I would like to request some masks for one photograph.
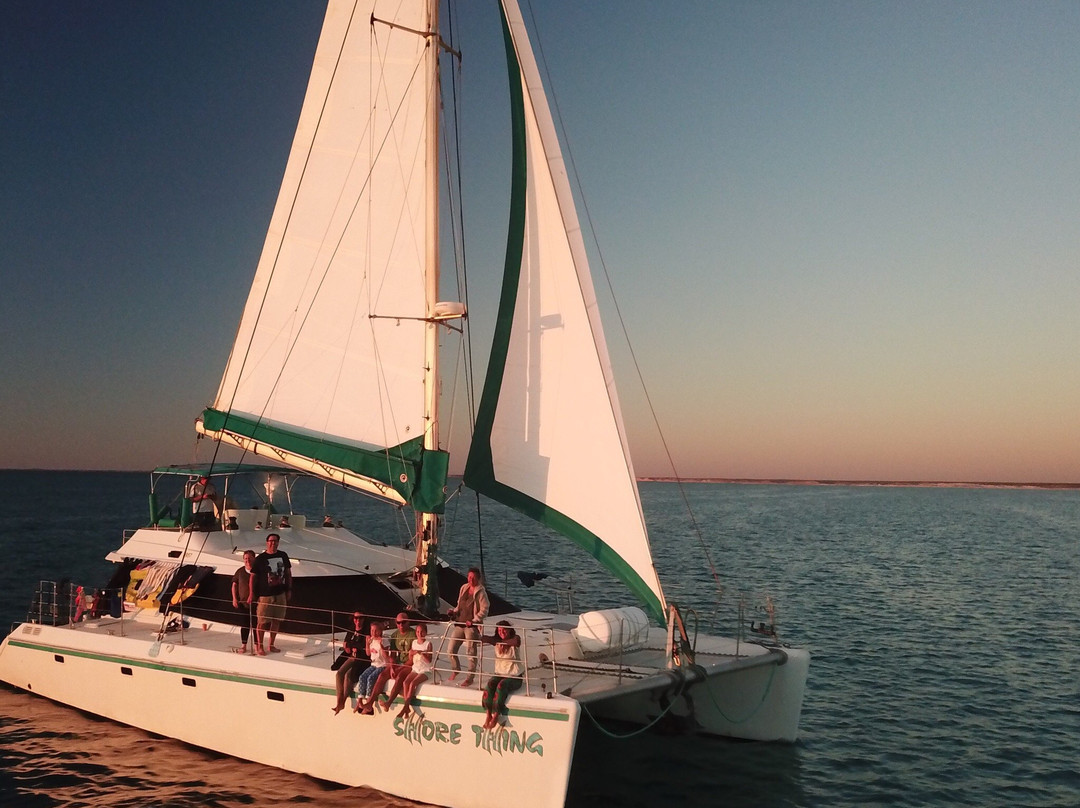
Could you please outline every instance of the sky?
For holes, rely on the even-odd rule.
[[[649,476],[1080,483],[1080,4],[1073,2],[548,2],[523,7],[580,182],[579,214],[599,243],[590,247],[598,288],[612,285],[649,398],[638,389],[629,351],[617,345],[614,308],[602,301],[637,473]],[[259,255],[295,126],[322,17],[319,2],[174,3],[8,0],[0,6],[0,468],[143,469],[194,458],[193,421],[216,392]],[[482,371],[505,240],[509,160],[505,71],[493,4],[471,0],[454,19],[461,50],[462,168],[477,360]]]

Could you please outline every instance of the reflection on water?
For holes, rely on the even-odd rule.
[[[584,718],[567,800],[571,807],[705,805],[830,808],[876,805],[947,808],[959,805],[1076,808],[1080,803],[1080,774],[1075,767],[1080,698],[1076,625],[1080,623],[1080,491],[694,485],[686,488],[729,600],[735,591],[767,591],[777,599],[782,636],[813,653],[799,742],[791,746],[647,735],[614,741]],[[362,789],[348,789],[216,755],[105,722],[26,694],[0,689],[0,808],[68,806],[154,808],[273,806],[296,801],[322,806],[405,806],[411,803]],[[99,585],[108,574],[102,556],[118,544],[121,529],[145,522],[145,475],[0,472],[0,510],[7,520],[0,534],[0,631],[25,614],[36,579],[64,577]],[[579,609],[626,604],[624,589],[576,547],[553,541],[536,526],[491,503],[485,505],[485,564],[491,588],[528,608],[553,607],[551,595],[517,585],[516,570],[539,570],[573,580]],[[641,493],[667,598],[707,610],[715,589],[697,538],[685,525],[677,487],[647,483]],[[465,568],[480,561],[468,499],[457,498],[448,509],[447,559]],[[335,500],[326,509],[377,538],[395,542],[395,524],[381,525],[365,500],[351,511]],[[100,514],[101,492],[108,490],[117,507]]]
[[[800,745],[755,743],[722,739],[638,733],[632,727],[605,722],[599,727],[583,716],[571,779],[567,808],[596,808],[600,806],[626,806],[630,808],[656,808],[662,806],[726,805],[741,806],[804,805],[800,781]]]
[[[364,788],[349,788],[220,755],[98,718],[0,685],[0,804],[6,808],[65,808],[76,805],[88,808],[231,808],[268,808],[299,803],[328,808],[401,808],[418,804]],[[636,733],[632,727],[606,723],[600,729],[584,717],[578,741],[567,808],[614,806],[653,808],[658,804],[681,805],[710,804],[706,792],[736,805],[801,805],[798,746],[748,743]]]
[[[32,695],[0,686],[0,804],[6,808],[67,808],[72,805],[93,808],[237,808],[241,806],[268,808],[298,803],[330,808],[369,806],[373,808],[395,808],[416,804],[364,788],[347,788],[217,754],[100,719]]]

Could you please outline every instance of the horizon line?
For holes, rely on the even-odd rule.
[[[994,488],[1080,489],[1080,482],[995,481],[893,480],[865,480],[798,478],[763,478],[692,476],[685,477],[666,475],[643,475],[636,478],[638,482],[671,482],[693,484],[703,483],[724,484],[792,485],[809,486],[831,486],[924,487]],[[61,469],[39,468],[1,468],[2,472],[108,473],[149,473],[153,470],[111,469]],[[460,478],[462,473],[451,473],[449,477]],[[282,472],[293,471],[287,467],[282,467]]]

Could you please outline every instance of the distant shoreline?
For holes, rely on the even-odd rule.
[[[1080,483],[997,482],[900,481],[830,480],[796,479],[714,478],[710,477],[638,477],[639,482],[667,482],[760,485],[871,487],[913,487],[936,488],[989,488],[1071,490],[1080,489]]]
[[[908,487],[931,488],[1010,489],[1072,490],[1080,489],[1080,483],[1002,482],[974,481],[955,482],[945,481],[884,481],[809,479],[699,477],[638,476],[638,482],[679,482],[688,484],[707,483],[717,484],[856,487]],[[110,473],[127,474],[148,472],[137,470],[99,469],[24,469],[0,469],[0,472]],[[459,479],[461,474],[449,474],[451,478]]]

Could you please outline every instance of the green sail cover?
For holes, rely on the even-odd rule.
[[[414,510],[432,513],[442,513],[445,505],[445,489],[450,455],[443,451],[424,450],[421,437],[383,450],[366,449],[294,432],[245,417],[208,408],[202,413],[205,430],[212,432],[228,431],[306,458],[371,479],[394,488]]]
[[[629,454],[579,227],[554,129],[519,11],[513,9],[514,19],[502,18],[510,76],[513,143],[513,164],[509,234],[498,318],[474,435],[464,474],[466,485],[547,525],[580,545],[630,588],[654,618],[664,623],[663,595],[653,563]]]

